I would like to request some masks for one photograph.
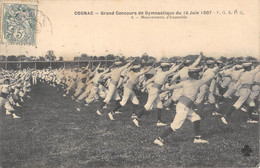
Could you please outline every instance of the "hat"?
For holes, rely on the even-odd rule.
[[[149,59],[147,62],[147,64],[151,64],[155,62],[155,60],[153,59]]]
[[[29,81],[30,80],[30,76],[25,76],[27,77],[23,80]]]
[[[190,59],[186,59],[184,63],[191,63],[192,61]]]
[[[98,70],[103,71],[106,69],[104,68],[100,68],[102,67],[98,68]]]
[[[9,82],[10,84],[10,79],[9,78],[5,78],[4,81],[5,82]]]
[[[245,67],[249,67],[253,64],[251,63],[243,63],[242,66]]]
[[[242,69],[244,67],[241,65],[235,65],[235,69]]]
[[[171,65],[170,63],[164,63],[166,62],[162,63],[161,64],[162,67],[168,66],[172,66]]]
[[[8,94],[9,92],[9,91],[8,87],[3,87],[1,91],[3,93],[4,93]]]
[[[82,74],[86,74],[88,71],[89,70],[84,70],[83,69]]]
[[[140,69],[141,67],[141,65],[135,65],[130,68],[132,69]]]
[[[214,64],[214,61],[212,60],[208,60],[207,59],[206,64]]]
[[[22,87],[22,83],[18,83],[20,84],[16,84],[16,87]]]
[[[201,69],[202,68],[194,67],[190,67],[188,71],[191,72],[199,72]]]
[[[218,64],[222,64],[223,62],[220,60],[217,61]]]
[[[184,62],[184,65],[189,65],[193,62],[189,59],[186,59]],[[181,60],[180,61],[181,63]]]
[[[123,63],[121,61],[117,61],[113,64],[117,65],[121,65]]]
[[[182,59],[178,59],[174,62],[179,63],[183,62],[182,61]],[[185,61],[186,63],[186,60]]]

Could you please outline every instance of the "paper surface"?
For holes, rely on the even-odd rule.
[[[184,57],[188,55],[199,55],[200,51],[207,57],[219,58],[223,56],[227,58],[236,57],[254,57],[259,60],[260,44],[259,40],[260,14],[260,2],[256,0],[160,0],[63,0],[0,0],[0,69],[46,69],[65,68],[68,73],[73,67],[77,70],[88,65],[92,68],[98,65],[98,58],[95,63],[87,59],[73,62],[74,58],[84,55],[92,56],[110,56],[141,57],[144,53],[159,60],[164,57]],[[148,167],[214,167],[253,166],[258,164],[259,145],[257,145],[255,136],[259,131],[253,127],[242,123],[237,126],[226,127],[219,124],[218,119],[210,117],[206,122],[202,119],[202,127],[207,127],[207,135],[211,144],[204,146],[193,144],[190,133],[181,130],[175,137],[169,137],[166,141],[166,147],[159,148],[153,144],[153,140],[165,129],[155,128],[155,121],[143,119],[149,127],[143,128],[134,128],[130,117],[115,121],[109,121],[107,114],[101,119],[94,115],[100,105],[85,106],[86,111],[76,112],[77,102],[64,97],[41,81],[30,104],[22,110],[35,117],[24,117],[20,124],[26,126],[19,129],[12,129],[21,126],[3,118],[1,134],[10,131],[0,141],[0,146],[4,148],[2,154],[0,148],[0,157],[4,159],[0,166],[5,165],[9,167]],[[172,122],[174,110],[167,111],[167,123]],[[56,55],[57,60],[62,57],[65,61],[61,60],[56,62],[45,57]],[[44,59],[27,63],[26,58],[37,58],[41,57]],[[108,62],[104,57],[105,67],[111,66],[115,60]],[[253,155],[249,159],[243,156],[243,153]],[[146,99],[142,97],[139,104],[144,104]],[[18,143],[12,144],[14,138]],[[37,108],[33,103],[38,101]],[[27,130],[22,128],[31,128],[31,130]],[[13,147],[5,146],[5,143]],[[192,127],[188,125],[190,131]]]
[[[130,56],[140,56],[144,53],[158,58],[162,57],[181,56],[185,56],[189,54],[198,54],[201,50],[208,56],[217,57],[224,56],[228,57],[239,56],[251,56],[258,57],[259,51],[259,1],[255,0],[249,1],[220,0],[210,1],[203,0],[195,1],[172,1],[168,0],[158,1],[132,1],[112,0],[106,1],[102,0],[90,1],[60,1],[56,0],[52,1],[6,1],[2,0],[1,5],[2,25],[3,23],[3,16],[7,9],[4,9],[5,4],[11,3],[18,4],[37,5],[37,25],[35,37],[35,43],[20,45],[19,42],[11,45],[3,38],[4,34],[3,25],[1,31],[1,37],[0,54],[5,55],[15,55],[24,54],[27,56],[40,56],[45,55],[48,50],[53,50],[57,57],[62,56],[66,59],[70,59],[83,53],[97,56],[110,54]]]

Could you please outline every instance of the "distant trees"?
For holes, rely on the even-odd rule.
[[[105,56],[102,56],[98,57],[98,60],[106,60],[106,57]]]
[[[16,56],[12,55],[11,55],[7,57],[7,61],[17,61],[17,60]]]
[[[88,55],[84,53],[82,54],[81,55],[80,61],[81,60],[89,60],[90,59]]]
[[[34,56],[18,55],[19,56],[11,55],[7,56],[3,55],[0,55],[0,61],[24,61],[22,62],[31,61],[52,61],[56,60],[56,55],[55,57],[54,51],[50,50],[46,53],[46,55],[44,56],[40,56],[38,57]],[[59,59],[61,61],[65,60],[60,56]]]
[[[92,60],[98,60],[98,57],[97,56],[93,56]]]
[[[114,60],[115,58],[113,54],[110,54],[106,56],[106,59],[109,60]]]
[[[74,57],[74,61],[79,61],[80,59],[80,57]]]
[[[250,62],[254,62],[258,60],[256,58],[251,56],[247,56],[246,59],[246,60]]]
[[[56,56],[54,55],[54,51],[52,50],[47,51],[47,54],[45,56],[45,60],[48,61],[52,61],[56,60]]]
[[[90,56],[84,53],[82,53],[80,57],[78,56],[74,57],[74,61],[79,61],[92,60],[93,58],[93,56]],[[94,59],[98,59],[98,57],[97,57]]]
[[[61,55],[59,58],[59,61],[64,61],[64,59]]]
[[[85,53],[83,53],[79,56],[75,56],[73,61],[87,61],[94,60],[96,61],[101,60],[105,61],[106,60],[118,60],[124,63],[134,59],[136,60],[135,63],[143,63],[144,65],[148,65],[158,60],[154,57],[147,54],[149,53],[144,53],[140,56],[134,56],[126,57],[120,54],[121,55],[116,55],[110,54],[103,56],[97,56],[95,55],[91,56]],[[0,55],[0,61],[51,61],[55,61],[57,57],[56,56],[53,50],[48,50],[44,56],[40,56],[38,57],[34,56],[18,55],[19,56],[11,55],[7,56],[3,55]],[[201,64],[207,60],[209,59],[214,60],[220,60],[223,62],[235,62],[240,61],[238,62],[244,61],[253,62],[257,62],[256,58],[252,56],[244,56],[230,57],[220,56],[219,58],[203,56],[202,55]],[[183,59],[188,59],[194,61],[198,58],[199,55],[190,55],[192,54],[183,57],[181,56],[163,57],[161,58],[157,61],[164,62],[174,62],[179,61]],[[64,61],[64,58],[60,55],[57,60],[60,61]]]
[[[37,60],[36,56],[30,56],[29,59],[29,61],[36,61]]]
[[[19,55],[18,57],[17,55],[17,60],[20,61],[27,61],[27,57],[24,55]]]
[[[40,56],[39,59],[39,61],[45,61],[45,57]]]
[[[5,61],[6,60],[6,56],[2,55],[0,55],[0,61]]]

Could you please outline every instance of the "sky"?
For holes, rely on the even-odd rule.
[[[105,55],[110,54],[130,56],[139,56],[145,53],[158,58],[162,57],[181,56],[185,56],[191,54],[198,54],[202,50],[205,56],[217,57],[224,56],[228,57],[239,56],[250,56],[259,57],[259,31],[260,1],[256,0],[189,0],[185,1],[175,0],[134,0],[130,1],[122,0],[91,0],[87,1],[73,0],[60,1],[62,0],[43,1],[39,0],[37,22],[36,46],[22,46],[16,45],[0,44],[0,55],[11,55],[44,56],[48,50],[53,50],[57,57],[62,56],[68,61],[83,53],[90,55]],[[118,11],[125,12],[136,12],[143,11],[156,12],[165,11],[169,12],[198,11],[211,11],[211,15],[188,15],[186,19],[140,19],[141,15],[134,16],[139,18],[131,19],[130,15],[111,15],[109,16],[101,15],[101,11],[106,12]],[[75,11],[91,11],[99,13],[98,15],[74,15]],[[241,14],[216,14],[217,11],[221,13],[230,11],[233,13],[234,10],[243,11],[243,15]]]

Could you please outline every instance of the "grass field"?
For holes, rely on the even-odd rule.
[[[167,127],[155,127],[156,115],[154,111],[145,114],[140,124],[141,128],[135,127],[130,118],[130,112],[131,106],[127,106],[122,109],[122,113],[115,116],[116,121],[110,121],[106,115],[100,117],[96,115],[95,111],[98,104],[95,103],[88,107],[84,107],[80,113],[76,111],[77,103],[72,100],[68,97],[62,97],[62,93],[57,92],[55,88],[40,83],[39,85],[33,87],[30,100],[28,98],[21,108],[17,109],[22,119],[14,120],[9,116],[5,116],[3,111],[1,111],[0,122],[0,167],[4,168],[13,167],[31,168],[40,167],[56,168],[63,167],[73,168],[74,167],[213,167],[254,167],[258,164],[259,158],[259,129],[258,124],[247,124],[244,120],[247,113],[238,112],[233,116],[234,122],[227,127],[220,122],[219,117],[211,116],[206,108],[200,114],[203,118],[201,128],[204,136],[209,142],[209,144],[193,144],[193,125],[187,120],[180,130],[166,138],[164,147],[158,147],[152,143],[154,139],[164,131]],[[174,111],[165,111],[163,114],[163,120],[169,124],[172,120],[174,115]],[[246,144],[250,146],[253,151],[250,157],[244,157],[241,148]],[[105,114],[110,110],[107,108]]]

